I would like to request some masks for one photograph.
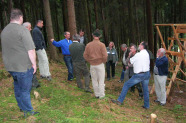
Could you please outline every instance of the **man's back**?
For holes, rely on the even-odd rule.
[[[4,60],[5,67],[7,71],[11,71],[22,72],[27,71],[27,69],[31,68],[32,65],[28,55],[28,50],[31,50],[35,48],[33,42],[32,38],[29,31],[24,27],[18,24],[14,23],[9,23],[4,29],[1,34],[2,50],[3,62]]]
[[[75,62],[81,62],[85,61],[83,57],[83,55],[85,48],[84,44],[76,42],[73,42],[69,47],[70,53],[72,57],[72,61]]]
[[[88,43],[85,50],[84,57],[86,60],[90,62],[90,64],[95,65],[102,64],[100,63],[105,63],[107,60],[107,56],[108,56],[105,45],[98,40],[93,40],[92,42]]]

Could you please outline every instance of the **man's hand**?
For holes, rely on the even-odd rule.
[[[131,50],[129,53],[129,59],[132,54]]]
[[[53,39],[49,40],[52,42],[55,40]]]
[[[130,67],[126,66],[126,70],[127,69]]]
[[[37,66],[36,65],[32,65],[32,66],[34,70],[33,74],[35,74],[37,69]]]

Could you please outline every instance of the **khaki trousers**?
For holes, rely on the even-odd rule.
[[[154,73],[154,79],[155,87],[155,91],[157,96],[157,100],[162,103],[165,104],[166,102],[166,84],[167,76],[163,76],[155,75]]]
[[[43,50],[39,49],[38,51],[36,51],[38,59],[38,63],[39,67],[40,75],[46,77],[51,75],[49,70],[49,66],[48,59],[45,49],[41,49]]]
[[[92,81],[92,83],[94,91],[95,96],[101,98],[105,96],[105,86],[104,82],[105,78],[105,68],[103,63],[99,64],[101,65],[90,65],[90,70]]]

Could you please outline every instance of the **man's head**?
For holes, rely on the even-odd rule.
[[[23,25],[25,27],[30,31],[32,30],[31,27],[31,23],[29,22],[24,22]]]
[[[67,40],[71,39],[70,38],[70,32],[66,31],[65,33],[64,31],[64,35]]]
[[[72,40],[75,41],[80,41],[80,35],[76,34],[72,36]]]
[[[23,22],[23,15],[21,11],[22,10],[16,9],[13,9],[11,10],[10,19],[11,22],[17,21],[16,22],[21,25]]]
[[[138,48],[140,51],[144,49],[147,49],[148,45],[146,41],[145,43],[144,41],[140,43]]]
[[[157,52],[158,56],[161,57],[165,56],[166,50],[164,48],[160,48]]]
[[[136,45],[132,44],[130,47],[130,53],[131,51],[134,55],[136,53],[137,49]]]
[[[101,33],[99,29],[97,29],[92,33],[94,39],[95,38],[100,38],[101,37]]]
[[[122,44],[121,47],[121,49],[124,53],[127,49],[127,45],[126,44]]]
[[[79,35],[80,37],[84,36],[84,31],[82,30],[79,31]]]
[[[41,28],[45,25],[43,25],[43,20],[38,20],[36,25]]]

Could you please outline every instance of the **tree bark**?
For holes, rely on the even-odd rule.
[[[74,0],[67,0],[68,15],[69,22],[68,29],[69,33],[70,31],[71,36],[77,33],[76,24],[75,10],[74,5]]]
[[[136,43],[135,39],[135,35],[134,24],[133,11],[132,5],[133,1],[132,0],[128,0],[128,11],[129,17],[128,22],[129,22],[128,26],[130,35],[129,38],[130,40],[128,41],[135,44]]]
[[[67,1],[66,0],[62,0],[62,5],[63,19],[64,27],[64,31],[67,31],[68,29],[68,13],[66,5],[67,7]]]
[[[152,21],[151,6],[151,0],[146,0],[146,5],[147,19],[147,25],[148,39],[148,43],[149,49],[152,53],[153,55],[154,53],[154,47],[153,37],[153,33],[152,29],[153,31],[152,27],[153,29]],[[153,62],[152,60],[150,66],[151,66],[151,70],[152,70],[154,65]]]
[[[86,24],[86,28],[87,34],[88,42],[86,42],[86,44],[91,41],[91,36],[90,23],[89,18],[88,7],[87,0],[84,0],[84,6],[85,10],[84,11]]]
[[[94,0],[94,6],[95,18],[96,24],[96,28],[100,28],[98,26],[98,7],[97,0]]]
[[[51,15],[50,11],[50,7],[49,0],[43,0],[44,8],[44,12],[46,23],[46,28],[48,40],[49,45],[50,49],[49,47],[50,54],[50,58],[53,60],[58,60],[56,48],[53,46],[50,40],[52,38],[54,38],[53,30],[52,25]]]

